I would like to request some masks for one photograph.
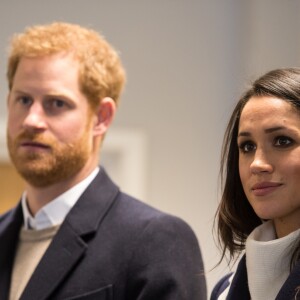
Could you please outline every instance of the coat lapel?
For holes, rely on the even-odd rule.
[[[298,262],[292,270],[288,278],[280,290],[276,298],[276,300],[296,299],[300,299],[300,262]]]
[[[226,299],[230,300],[241,299],[245,300],[250,299],[250,295],[248,287],[247,273],[246,266],[246,258],[244,255],[239,264],[235,275],[232,282],[230,290]],[[292,271],[276,297],[276,300],[300,299],[300,261],[292,270]]]
[[[70,269],[75,265],[78,260],[84,253],[87,247],[87,246],[78,235],[77,233],[73,231],[69,224],[65,224],[67,225],[62,227],[59,234],[54,239],[43,257],[29,281],[21,297],[22,300],[38,299],[42,300],[47,298],[64,278]]]
[[[20,300],[43,299],[48,299],[59,284],[61,284],[68,273],[75,266],[78,261],[84,254],[88,247],[88,242],[100,225],[102,220],[113,203],[119,190],[110,180],[103,169],[101,168],[100,172],[79,199],[66,218],[62,225],[37,267],[27,285],[20,299]],[[84,238],[87,236],[89,237],[88,241]]]
[[[250,299],[250,294],[248,286],[248,282],[246,266],[246,256],[244,255],[239,263],[233,279],[231,285],[228,295],[226,299],[230,300],[234,300],[241,299],[246,300]]]
[[[20,203],[15,209],[14,209],[5,214],[7,215],[2,217],[0,236],[1,243],[0,248],[0,299],[8,299],[10,284],[13,261],[16,248],[20,229],[23,223],[23,218],[22,211]]]

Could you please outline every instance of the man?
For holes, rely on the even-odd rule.
[[[85,299],[150,300],[163,299],[206,299],[206,289],[201,256],[197,241],[191,229],[181,220],[158,211],[121,192],[109,178],[102,167],[98,167],[99,149],[105,134],[113,119],[125,79],[125,74],[118,56],[109,44],[93,30],[66,23],[55,23],[45,26],[34,26],[13,38],[9,56],[7,76],[9,85],[7,142],[11,160],[26,183],[26,189],[18,206],[0,218],[0,300]]]

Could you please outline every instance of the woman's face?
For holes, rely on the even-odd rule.
[[[239,149],[239,172],[244,191],[256,214],[262,219],[273,219],[278,238],[284,236],[300,227],[300,113],[286,101],[274,97],[264,96],[262,97],[251,97],[243,109],[240,118],[237,142]]]

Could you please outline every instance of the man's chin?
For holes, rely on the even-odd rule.
[[[25,181],[32,186],[42,188],[42,187],[46,187],[54,184],[60,180],[61,180],[59,174],[56,174],[47,170],[34,168],[32,169],[26,169],[22,168],[24,169],[17,169],[18,172]]]
[[[11,159],[17,171],[27,183],[34,187],[47,187],[57,183],[66,181],[71,178],[83,168],[88,161],[90,152],[88,152],[86,147],[83,147],[83,142],[76,147],[77,144],[72,147],[66,147],[62,149],[58,149],[50,155],[48,154],[33,154],[32,156],[27,153],[26,155],[21,155],[12,149],[10,152]]]

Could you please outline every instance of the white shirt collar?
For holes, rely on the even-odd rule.
[[[62,223],[68,213],[75,204],[81,195],[96,176],[100,170],[98,166],[94,171],[89,174],[86,178],[65,192],[54,199],[44,206],[38,211],[34,217],[30,213],[27,205],[26,198],[26,191],[23,193],[21,201],[24,219],[24,223],[25,229],[32,229],[39,230],[51,227]]]

